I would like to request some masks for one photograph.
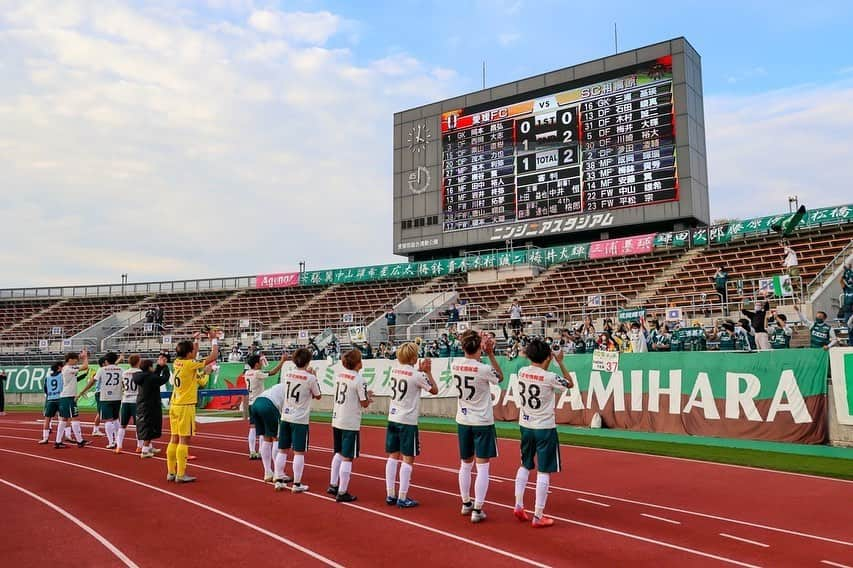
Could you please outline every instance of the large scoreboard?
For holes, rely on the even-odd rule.
[[[699,55],[681,38],[405,112],[395,115],[394,230],[395,252],[418,258],[440,249],[471,249],[503,246],[505,241],[594,239],[627,231],[631,225],[654,225],[659,228],[678,228],[708,222],[707,180]]]

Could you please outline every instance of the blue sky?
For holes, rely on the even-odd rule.
[[[0,23],[0,167],[5,173],[0,238],[16,245],[0,249],[0,286],[113,281],[126,271],[133,281],[287,271],[307,257],[310,269],[393,261],[391,237],[391,122],[393,112],[480,88],[482,60],[486,60],[488,86],[598,58],[613,52],[613,22],[618,24],[620,51],[684,35],[702,55],[712,217],[758,216],[783,210],[791,192],[811,207],[853,202],[847,167],[853,157],[853,2],[687,2],[652,11],[641,2],[447,1],[350,2],[229,0],[166,1],[3,0]]]

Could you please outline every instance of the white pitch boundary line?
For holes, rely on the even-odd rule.
[[[93,472],[116,479],[137,485],[175,498],[221,516],[227,519],[251,529],[289,546],[327,565],[336,568],[344,568],[343,566],[317,553],[286,538],[257,526],[245,520],[213,507],[200,502],[149,484],[101,470],[76,463],[19,451],[0,448],[0,451],[8,453],[62,464]]]
[[[683,524],[679,521],[644,513],[641,513],[641,516],[660,521],[677,525]]]
[[[578,502],[579,501],[599,506],[608,508],[612,506],[609,504],[599,502],[582,498],[576,498]]]
[[[406,524],[481,548],[513,559],[519,562],[540,568],[552,568],[548,565],[540,563],[501,549],[443,531],[442,530],[361,506],[350,503],[347,506]],[[144,483],[129,479],[110,473],[73,463],[12,450],[0,449],[0,451],[24,455],[70,465],[97,472],[156,490],[218,513],[231,518],[229,514],[224,512],[181,496]],[[201,465],[189,463],[188,466],[215,472],[263,484],[263,480],[237,473]],[[234,516],[233,520],[276,538],[287,540],[261,528],[257,527]],[[199,446],[194,446],[200,449],[231,454],[244,455],[238,452]],[[334,503],[335,499],[306,491],[305,495]],[[331,468],[306,463],[306,466],[327,470]],[[0,438],[9,438],[23,440],[28,440],[23,438],[10,436],[0,436]],[[329,560],[329,565],[341,568],[341,566]],[[102,451],[111,451],[104,448],[93,448]],[[165,461],[165,458],[153,458],[159,461]],[[354,472],[354,475],[368,477]]]
[[[38,501],[61,515],[79,527],[91,536],[125,564],[125,566],[132,568],[138,568],[138,565],[131,560],[120,550],[88,525],[84,523],[64,509],[52,502],[26,489],[4,479],[0,479],[0,482]]]
[[[842,564],[827,560],[822,560],[820,561],[823,565],[824,564],[838,568],[851,568],[850,566]]]
[[[769,548],[770,545],[763,543],[732,535],[725,533],[719,533],[719,537],[720,536],[734,540],[765,548]]]

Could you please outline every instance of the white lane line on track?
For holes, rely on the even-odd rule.
[[[641,516],[652,519],[668,523],[677,525],[681,525],[681,522],[674,520],[645,513],[641,513]]]
[[[221,516],[227,519],[251,529],[289,546],[329,566],[340,568],[344,567],[328,558],[321,555],[286,538],[266,530],[238,517],[200,502],[149,484],[98,469],[71,462],[24,452],[0,448],[0,452],[8,453],[62,464],[93,472],[116,479],[137,485],[175,498]]]
[[[680,508],[667,506],[609,495],[557,486],[552,484],[549,489],[583,495],[589,497],[594,497],[613,500],[626,503],[695,516],[786,534],[792,535],[808,539],[823,541],[846,546],[853,547],[853,542],[845,541],[798,531],[756,523]],[[417,461],[418,467],[425,467],[442,470],[446,469],[455,474],[458,471]],[[383,461],[387,458],[366,454],[361,454],[361,457]],[[213,439],[231,439],[227,436],[218,437],[218,435],[209,434],[204,436]],[[504,481],[514,481],[513,479],[491,475],[491,480],[497,478]],[[528,484],[529,488],[536,485]]]
[[[548,565],[537,562],[502,549],[497,548],[422,524],[358,505],[350,503],[346,506],[383,517],[453,539],[512,559],[522,563],[539,568],[552,568]],[[98,472],[113,477],[126,480],[176,497],[204,508],[209,507],[178,495],[144,483],[130,480],[120,476],[69,462],[0,448],[0,451],[4,451],[67,464]],[[188,462],[188,467],[202,469],[263,484],[263,480],[237,473]],[[242,453],[198,446],[193,446],[199,449],[231,454],[243,455]],[[307,492],[304,495],[335,503],[335,499],[318,494]],[[241,521],[254,529],[266,534],[269,532],[243,521]],[[306,466],[321,469],[328,470],[329,468],[306,463]],[[29,440],[24,438],[9,436],[0,436],[0,438],[9,438],[23,440]],[[113,452],[104,448],[89,447],[92,449]],[[211,508],[209,509],[224,515],[229,514],[218,510]],[[164,462],[165,458],[152,458]],[[333,562],[329,565],[338,567],[339,565]],[[353,475],[360,475],[354,472]]]
[[[611,507],[611,505],[609,504],[604,503],[596,501],[586,499],[582,498],[577,498],[577,501],[583,502],[603,507]]]
[[[38,501],[61,515],[79,527],[91,536],[108,550],[127,566],[133,568],[138,568],[138,565],[128,558],[125,554],[92,528],[78,519],[67,511],[54,503],[22,487],[1,478],[0,482]]]
[[[838,568],[851,568],[850,566],[842,564],[827,560],[822,560],[820,561],[823,565],[824,564]]]
[[[765,548],[769,548],[770,545],[756,541],[743,538],[725,533],[719,533],[719,536],[726,538]]]

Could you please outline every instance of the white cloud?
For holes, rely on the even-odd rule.
[[[251,27],[259,31],[278,36],[282,36],[297,42],[312,44],[323,44],[339,30],[341,23],[341,17],[326,11],[318,12],[283,12],[265,9],[252,11],[248,21]]]
[[[193,16],[161,17],[116,3],[101,16],[90,12],[91,4],[21,1],[0,15],[0,168],[3,172],[0,233],[3,246],[0,259],[7,268],[0,276],[0,286],[47,283],[116,281],[120,273],[129,272],[132,280],[247,274],[292,269],[300,258],[308,258],[310,268],[337,266],[353,258],[360,264],[391,261],[391,116],[395,111],[447,97],[458,91],[455,72],[423,62],[403,53],[359,65],[348,49],[330,49],[319,45],[333,33],[331,26],[311,31],[282,28],[279,35],[232,23],[218,25]],[[319,21],[341,20],[330,14]],[[248,11],[235,21],[248,21]]]
[[[503,33],[498,36],[498,40],[501,46],[507,47],[516,43],[521,39],[521,35],[517,33]]]
[[[853,97],[853,81],[843,81],[835,84],[817,86],[805,85],[790,89],[740,96],[705,96],[705,108],[712,218],[760,216],[787,210],[787,195],[799,195],[800,202],[811,208],[853,202],[849,183],[850,149],[853,145],[853,111],[849,104]]]

